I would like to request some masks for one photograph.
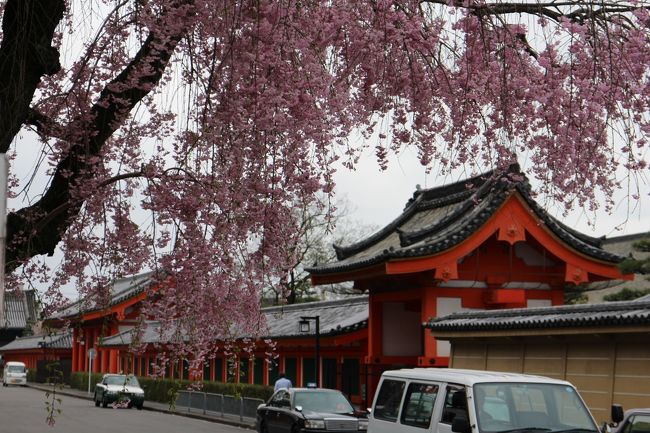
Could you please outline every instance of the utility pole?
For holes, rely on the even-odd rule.
[[[6,233],[7,211],[8,177],[8,168],[9,164],[6,154],[2,153],[0,156],[0,328],[6,327],[5,316],[5,259],[6,255],[5,251],[6,247]]]

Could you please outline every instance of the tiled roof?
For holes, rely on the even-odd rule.
[[[114,281],[110,289],[111,296],[108,305],[99,306],[94,302],[86,303],[82,300],[76,301],[65,308],[49,317],[49,319],[64,318],[76,316],[82,312],[86,313],[117,304],[128,299],[138,295],[148,288],[154,281],[154,272],[147,272],[145,273],[121,278]]]
[[[511,194],[517,191],[535,214],[556,236],[581,253],[600,260],[615,263],[621,262],[624,258],[601,249],[602,240],[578,232],[561,223],[538,205],[532,197],[529,183],[517,165],[512,165],[507,172],[500,174],[493,171],[462,181],[441,187],[416,191],[406,205],[402,214],[385,227],[369,237],[348,247],[335,246],[338,262],[318,265],[307,269],[313,276],[355,270],[381,263],[393,259],[427,256],[445,251],[461,243],[488,221]]]
[[[5,323],[1,324],[0,328],[9,329],[23,329],[27,327],[28,323],[34,323],[37,319],[37,309],[35,295],[31,289],[24,291],[9,291],[5,292],[4,300],[5,306],[5,316],[4,314]]]
[[[266,319],[269,333],[262,338],[295,338],[299,337],[312,338],[315,334],[312,321],[310,328],[313,332],[305,334],[299,332],[299,322],[301,316],[319,316],[320,328],[320,335],[325,337],[343,334],[367,328],[368,324],[368,297],[364,295],[337,300],[296,304],[290,305],[264,308],[262,311]],[[159,327],[158,322],[148,322],[144,328],[139,340],[145,343],[151,343],[160,342]],[[107,346],[131,345],[131,335],[132,331],[128,330],[114,336],[104,339],[102,345]]]
[[[573,328],[639,325],[650,325],[650,300],[646,301],[630,301],[558,306],[550,307],[458,312],[447,316],[432,319],[424,325],[431,330],[435,336],[437,332],[466,332],[483,331]]]
[[[23,337],[18,337],[13,341],[4,346],[0,347],[0,353],[11,351],[33,349],[43,348],[58,349],[72,349],[72,334],[71,329],[63,332],[57,333],[50,335],[42,335]]]

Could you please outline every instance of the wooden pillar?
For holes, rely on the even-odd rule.
[[[107,350],[103,350],[99,353],[101,353],[101,373],[105,373],[108,372],[109,362],[109,353]]]
[[[78,331],[75,327],[73,330],[72,345],[72,372],[74,372],[78,371]]]
[[[375,358],[381,357],[383,352],[382,345],[382,339],[383,303],[373,300],[371,294],[369,301],[368,337],[368,362],[373,363]]]
[[[304,357],[301,355],[296,357],[296,384],[293,385],[299,387],[305,386],[303,383],[302,371],[303,369],[303,363]]]
[[[437,317],[437,299],[435,295],[435,291],[431,289],[423,288],[421,298],[421,322],[424,323],[428,322],[432,318]],[[425,364],[423,366],[427,367],[432,366],[427,361],[437,356],[437,342],[428,329],[423,328],[424,354],[423,352]]]
[[[89,329],[85,327],[83,331],[84,335],[84,344],[82,352],[83,360],[83,365],[84,367],[82,371],[87,372],[88,372],[88,359],[87,352],[90,347],[89,348],[90,342]]]
[[[99,328],[94,328],[93,331],[93,342],[92,347],[95,349],[96,353],[96,357],[93,361],[93,372],[96,373],[100,373],[101,371],[101,353],[97,350],[98,346],[97,342],[99,338],[100,330]]]
[[[110,349],[109,352],[109,369],[108,369],[110,373],[115,374],[118,372],[118,354],[117,350],[113,349]]]

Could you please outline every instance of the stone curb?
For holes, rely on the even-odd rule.
[[[253,430],[257,427],[251,423],[242,422],[235,420],[189,412],[181,411],[173,411],[161,407],[157,407],[149,405],[145,403],[143,410],[153,411],[163,413],[206,421]],[[65,387],[62,389],[56,389],[57,394],[83,399],[90,401],[93,398],[83,391],[76,391]],[[52,391],[52,388],[42,384],[31,383],[27,383],[27,386],[31,388],[46,392]],[[161,403],[151,402],[151,404],[162,405]]]

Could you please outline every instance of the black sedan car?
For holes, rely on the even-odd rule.
[[[257,410],[257,430],[261,433],[313,433],[335,431],[340,433],[366,431],[368,425],[367,416],[355,410],[345,396],[338,390],[315,388],[293,388],[277,390],[266,404],[260,405]]]

